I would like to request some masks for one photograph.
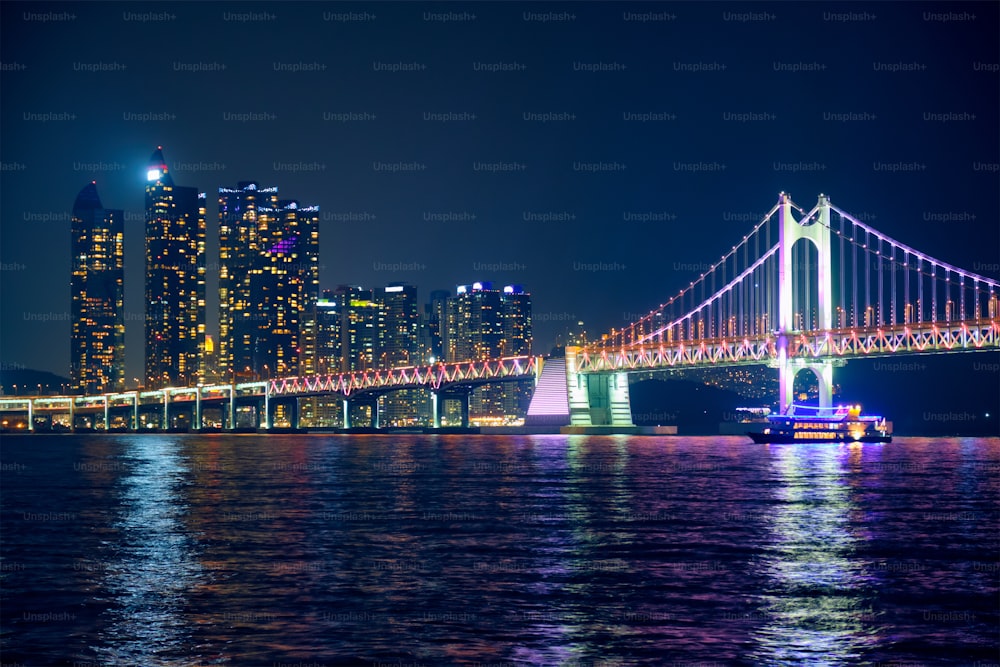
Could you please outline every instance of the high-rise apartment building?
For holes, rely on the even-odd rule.
[[[299,375],[330,374],[337,374],[341,372],[341,318],[338,302],[332,290],[323,290],[321,298],[303,312],[300,319],[300,328],[299,347],[300,351],[299,368]]]
[[[205,315],[205,246],[206,224],[205,196],[194,187],[175,186],[159,146],[151,157],[148,168],[145,202],[145,373],[147,388],[195,385],[204,378]]]
[[[277,207],[277,188],[259,188],[256,182],[242,181],[234,188],[219,188],[219,231],[220,239],[218,364],[223,377],[231,381],[253,379],[253,351],[261,328],[255,318],[251,296],[251,277],[259,264],[257,257],[266,241],[261,238],[258,220],[260,208]]]
[[[506,357],[528,355],[532,354],[532,324],[530,295],[519,285],[508,285],[503,288],[501,298],[503,337],[500,356]],[[534,381],[529,379],[503,384],[502,389],[503,415],[508,419],[514,417],[520,418],[526,415],[534,389]]]
[[[364,289],[358,286],[341,285],[336,288],[334,295],[340,315],[341,355],[341,372],[361,371],[374,369],[378,364],[378,356],[380,352],[384,317],[381,304],[375,300],[373,290]]]
[[[381,368],[389,368],[418,365],[424,363],[420,354],[420,317],[416,287],[399,283],[393,283],[388,286],[375,290],[375,300],[380,304],[381,332],[379,339],[378,361]],[[403,389],[385,394],[381,399],[380,422],[390,426],[410,426],[422,421],[421,415],[429,409],[429,395],[426,389]],[[424,417],[423,422],[430,418]]]
[[[414,365],[422,363],[419,357],[419,337],[420,321],[416,287],[399,283],[393,283],[386,287],[376,290],[375,297],[381,306],[383,322],[379,354],[379,365],[384,368]]]
[[[447,306],[450,295],[449,290],[433,290],[426,305],[421,328],[421,345],[422,363],[432,363],[446,360],[447,320]]]
[[[301,352],[299,341],[302,313],[310,311],[317,300],[319,277],[318,250],[318,206],[301,207],[296,200],[278,200],[277,188],[259,188],[257,182],[243,181],[234,188],[219,188],[220,256],[220,315],[219,364],[230,379],[247,380],[297,374]]]
[[[341,373],[341,319],[334,293],[330,290],[324,290],[320,298],[302,313],[300,323],[299,349],[300,353],[298,374],[303,376],[320,375],[333,375]],[[312,397],[299,399],[299,416],[302,424],[308,426],[342,426],[341,399],[335,396],[329,397]]]
[[[490,282],[477,282],[470,285],[457,286],[456,294],[448,299],[445,310],[446,326],[444,345],[446,357],[449,362],[488,359],[531,354],[532,339],[530,295],[519,286],[511,285],[495,290]],[[524,413],[530,400],[530,380],[497,384],[490,384],[476,389],[470,399],[470,416],[481,423],[497,423],[511,420]]]
[[[95,182],[91,182],[80,191],[73,206],[71,224],[71,384],[76,393],[95,394],[124,390],[124,360],[123,211],[103,208]]]

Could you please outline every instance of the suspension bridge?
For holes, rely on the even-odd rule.
[[[855,358],[908,354],[946,353],[1000,349],[1000,321],[998,317],[998,282],[939,260],[887,236],[834,205],[822,194],[809,212],[794,203],[788,194],[780,193],[778,201],[756,226],[703,274],[646,316],[590,345],[567,352],[568,399],[571,425],[629,425],[627,372],[764,363],[778,369],[780,412],[787,413],[792,406],[794,381],[800,370],[812,371],[818,380],[820,408],[832,406],[833,368]]]
[[[191,428],[201,428],[203,407],[219,409],[223,429],[235,429],[237,407],[249,406],[259,427],[272,429],[275,408],[282,405],[292,427],[298,426],[298,399],[325,396],[341,397],[347,429],[351,404],[372,404],[372,424],[378,427],[377,397],[397,390],[423,388],[431,392],[434,427],[441,427],[441,406],[449,399],[462,403],[462,425],[468,425],[468,395],[473,388],[489,383],[534,379],[537,386],[526,416],[526,425],[562,425],[585,432],[623,431],[633,427],[628,392],[628,374],[662,369],[765,364],[778,370],[780,410],[791,409],[795,376],[803,370],[816,374],[820,407],[831,407],[834,367],[856,358],[909,354],[948,353],[1000,349],[999,282],[938,260],[890,237],[834,205],[822,193],[812,210],[802,209],[784,192],[776,204],[745,236],[704,273],[647,315],[585,347],[567,347],[564,359],[528,356],[328,375],[271,379],[267,381],[82,396],[0,398],[0,415],[26,415],[27,431],[58,413],[91,415],[91,422],[109,429],[116,415],[126,428],[139,429],[142,412],[156,414],[156,427],[169,428],[174,414],[187,414]]]

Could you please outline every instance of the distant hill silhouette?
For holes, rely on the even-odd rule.
[[[735,420],[735,407],[751,404],[746,399],[731,391],[686,380],[666,380],[650,379],[631,384],[629,388],[633,419],[635,425],[676,425],[680,435],[718,435],[720,422]]]
[[[70,382],[69,378],[63,377],[50,372],[23,368],[11,368],[12,364],[0,364],[0,383],[3,395],[14,395],[16,385],[18,395],[38,394],[38,384],[42,384],[42,394],[59,394],[67,392]]]

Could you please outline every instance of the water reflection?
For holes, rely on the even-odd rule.
[[[772,464],[775,477],[774,508],[769,517],[770,545],[754,567],[765,583],[760,616],[762,624],[754,635],[758,645],[756,658],[769,664],[857,665],[866,651],[879,642],[871,605],[863,590],[869,583],[866,562],[856,554],[864,538],[853,530],[850,517],[857,511],[845,473],[861,446],[798,446],[772,446]]]
[[[124,473],[118,484],[120,506],[112,526],[119,536],[115,551],[109,555],[104,586],[112,598],[107,621],[100,634],[101,646],[96,648],[102,661],[112,664],[154,664],[168,658],[173,659],[191,655],[187,620],[184,616],[187,595],[203,574],[194,554],[193,539],[184,526],[183,518],[187,511],[182,490],[187,480],[187,461],[181,456],[179,443],[175,438],[147,435],[139,438],[128,438],[122,457]],[[196,664],[192,656],[189,662],[174,662],[170,664]]]
[[[719,438],[622,438],[566,436],[143,436],[35,436],[4,443],[0,560],[4,662],[32,664],[171,665],[441,664],[650,665],[676,664],[907,664],[989,662],[995,654],[999,439],[970,448],[957,441],[905,440],[886,447],[760,447]],[[47,519],[70,509],[79,521]]]
[[[628,563],[617,555],[621,545],[631,544],[636,537],[629,527],[631,497],[626,478],[629,456],[626,438],[596,438],[583,436],[555,437],[534,436],[530,439],[535,468],[543,485],[526,507],[531,538],[534,545],[529,555],[531,576],[524,597],[536,603],[522,607],[516,619],[531,641],[512,649],[511,658],[519,663],[538,664],[582,664],[601,658],[607,648],[599,639],[607,633],[619,633],[621,615],[608,599],[617,579],[628,569]]]

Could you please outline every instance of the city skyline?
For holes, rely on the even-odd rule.
[[[396,281],[367,289],[345,281],[335,290],[318,285],[319,245],[315,206],[300,206],[297,200],[278,199],[278,186],[262,187],[255,181],[240,181],[235,188],[219,186],[218,228],[219,255],[212,259],[220,269],[216,285],[206,284],[206,192],[175,184],[159,144],[146,164],[145,301],[148,307],[141,322],[133,324],[143,331],[145,372],[142,387],[189,386],[209,379],[277,377],[302,373],[341,372],[433,362],[435,354],[418,354],[417,347],[430,349],[425,328],[439,323],[430,320],[434,295],[452,295],[450,290],[430,289],[429,301],[419,304],[416,286]],[[319,300],[317,289],[327,296],[340,295],[339,302],[325,302],[343,308],[359,297],[341,290],[367,292],[369,300],[377,290],[390,311],[390,301],[406,297],[395,309],[413,308],[411,332],[387,330],[369,341],[367,357],[346,358],[336,370],[309,357],[310,349],[304,347],[300,322]],[[499,320],[471,328],[457,350],[455,333],[448,352],[442,339],[436,359],[454,361],[526,354],[531,348],[530,297],[521,285],[505,285],[493,293],[492,280],[454,285],[457,297],[494,293],[505,301],[526,299],[527,324],[510,324]],[[96,180],[82,189],[74,206],[74,221],[78,211],[104,211],[96,191]],[[260,317],[270,306],[259,301],[264,293],[287,290],[290,303],[276,318]],[[236,338],[262,336],[274,345],[275,332],[284,332],[284,342],[259,353],[232,343]],[[210,330],[206,316],[206,293],[219,293],[219,314]],[[134,386],[135,380],[118,361],[113,364],[117,381],[106,389]],[[269,273],[273,279],[251,288],[251,274]],[[266,266],[257,266],[250,250],[267,253]],[[111,224],[120,227],[122,210],[109,210]],[[129,360],[128,347],[119,341],[116,354]],[[118,254],[130,239],[118,231]],[[344,347],[354,334],[344,327]],[[205,337],[212,341],[213,350],[207,355]],[[372,321],[377,329],[386,325],[380,318]],[[128,330],[119,320],[119,338]],[[445,322],[437,334],[449,336]],[[172,249],[175,264],[164,262]],[[384,339],[378,359],[375,343]],[[217,366],[212,370],[205,365],[209,357]],[[250,324],[238,325],[240,315]],[[275,227],[265,234],[269,223]]]

